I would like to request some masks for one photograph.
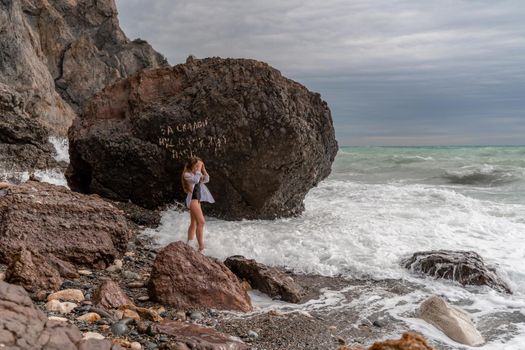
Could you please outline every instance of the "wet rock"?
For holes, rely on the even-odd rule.
[[[184,243],[179,241],[168,245],[160,251],[154,262],[148,287],[151,298],[165,304],[183,309],[194,308],[210,308],[230,310],[248,311],[252,308],[249,296],[242,288],[236,276],[222,263],[200,254]]]
[[[294,303],[299,303],[305,294],[304,289],[289,276],[275,268],[272,268],[263,264],[259,263],[252,259],[247,259],[242,256],[233,256],[226,259],[225,264],[231,271],[241,279],[245,279],[250,283],[251,287],[259,290],[274,298]]]
[[[503,292],[511,293],[510,287],[499,277],[494,269],[485,265],[483,258],[477,253],[470,251],[459,251],[438,250],[430,251],[418,252],[401,263],[404,267],[416,273],[422,273],[437,278],[449,279],[457,282],[463,285],[486,285],[496,290]]]
[[[257,339],[259,337],[258,333],[252,330],[251,329],[248,333],[248,338],[253,339]]]
[[[415,333],[407,332],[402,335],[401,339],[397,340],[388,340],[374,343],[373,345],[368,348],[368,350],[434,350],[421,335]],[[366,350],[362,347],[346,346],[342,346],[337,349],[340,350]]]
[[[485,341],[483,337],[479,332],[466,312],[455,306],[451,306],[443,299],[437,296],[432,296],[423,302],[419,310],[419,317],[439,329],[454,341],[471,346],[477,346],[482,345]]]
[[[61,302],[57,300],[50,300],[52,301],[48,301],[45,305],[46,310],[63,314],[67,314],[69,313],[78,306],[77,304],[70,302]]]
[[[132,305],[133,302],[128,296],[120,287],[117,283],[111,280],[106,280],[97,288],[93,294],[92,298],[92,302],[97,306],[102,307],[108,310],[118,308],[123,305]]]
[[[21,287],[9,284],[4,282],[0,282],[0,333],[0,343],[7,349],[36,350],[53,349],[98,350],[123,350],[120,348],[112,348],[111,343],[107,341],[93,340],[88,343],[82,340],[82,335],[77,327],[66,322],[48,319],[45,314],[36,308],[33,304],[26,291]]]
[[[130,321],[130,319],[123,319],[111,325],[111,331],[113,335],[118,337],[126,335],[130,330],[128,326],[128,324]]]
[[[48,301],[52,300],[71,301],[81,302],[85,300],[84,295],[82,291],[78,289],[65,289],[48,295],[47,299]]]
[[[335,136],[330,110],[319,94],[310,92],[303,86],[282,76],[280,72],[264,63],[253,60],[211,58],[195,60],[169,68],[142,71],[127,79],[118,81],[94,96],[84,110],[82,118],[77,118],[69,132],[71,162],[67,172],[68,184],[75,190],[86,193],[96,193],[109,198],[131,202],[151,209],[185,197],[179,181],[184,161],[192,154],[203,157],[211,176],[210,188],[217,202],[206,210],[208,214],[228,219],[289,217],[300,214],[304,209],[303,199],[308,191],[329,175],[338,148]]]
[[[0,197],[0,215],[3,219],[0,228],[0,263],[9,263],[12,255],[23,248],[27,249],[45,256],[52,254],[59,259],[75,263],[92,264],[107,264],[125,252],[127,242],[131,234],[125,218],[120,211],[107,202],[95,196],[88,196],[73,192],[64,187],[38,182],[30,181],[18,186],[11,186],[7,195]]]
[[[248,346],[239,340],[210,328],[178,321],[164,321],[159,324],[154,324],[151,326],[156,333],[164,334],[170,336],[169,343],[167,349],[185,349],[179,344],[183,344],[188,348],[195,350],[227,349],[232,350],[248,349]]]
[[[52,266],[51,266],[46,258],[39,254],[23,248],[21,248],[19,252],[10,257],[11,261],[6,271],[6,281],[10,283],[20,285],[30,292],[34,292],[58,289],[62,283],[62,279],[58,271]]]
[[[196,321],[200,320],[204,317],[202,313],[198,311],[193,311],[195,312],[191,312],[190,317],[191,320]]]

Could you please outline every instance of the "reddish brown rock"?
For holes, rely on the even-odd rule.
[[[225,349],[232,350],[240,350],[249,349],[246,344],[239,340],[210,328],[178,321],[171,321],[166,320],[159,324],[154,324],[151,326],[153,333],[158,333],[165,334],[171,337],[169,344],[167,345],[167,349],[174,350],[186,349],[184,346],[190,349],[197,350],[221,350]]]
[[[6,282],[22,286],[28,291],[34,293],[40,291],[49,291],[58,289],[61,285],[63,281],[59,273],[54,267],[50,265],[46,258],[37,253],[34,253],[26,249],[22,249],[21,251],[13,256],[9,265],[6,271]]]
[[[128,241],[131,235],[125,218],[121,211],[97,196],[88,196],[72,192],[65,187],[30,181],[18,186],[10,186],[0,200],[0,262],[8,263],[11,256],[24,247],[45,256],[52,254],[59,259],[75,263],[92,264],[104,267],[125,253]]]
[[[5,347],[6,349],[35,350],[124,350],[120,347],[116,347],[106,340],[100,340],[82,341],[82,335],[76,326],[64,322],[48,320],[45,314],[36,308],[33,304],[26,291],[21,287],[13,285],[0,281],[0,347]]]
[[[160,302],[180,308],[212,308],[224,310],[232,310],[247,311],[251,310],[251,302],[247,293],[242,287],[236,276],[222,263],[197,252],[184,243],[179,241],[168,245],[158,253],[154,262],[148,287],[151,298]]]
[[[397,340],[388,340],[374,343],[368,350],[434,350],[421,335],[414,333],[407,332],[402,335],[401,339]],[[338,347],[338,350],[366,350],[365,348],[361,347],[346,346]]]
[[[247,259],[242,256],[233,256],[226,259],[225,264],[231,271],[241,279],[247,280],[252,288],[257,289],[262,292],[267,294],[275,299],[279,299],[293,303],[299,303],[305,292],[302,287],[293,280],[293,278],[276,269],[257,262],[253,259]]]
[[[277,70],[265,63],[247,59],[189,58],[186,63],[169,68],[144,70],[126,79],[120,80],[95,95],[86,106],[82,118],[77,118],[69,132],[71,162],[66,175],[71,189],[86,193],[97,193],[106,197],[123,201],[129,200],[144,207],[153,208],[185,197],[180,180],[184,162],[192,155],[197,155],[204,159],[211,178],[209,187],[217,202],[205,210],[208,214],[228,219],[254,218],[269,219],[299,215],[304,209],[303,201],[307,192],[328,176],[338,148],[330,110],[319,94],[308,91],[304,86],[285,77]]]
[[[133,302],[128,296],[120,287],[117,283],[111,280],[105,280],[95,291],[92,297],[92,301],[95,306],[99,306],[104,308],[108,310],[112,309],[116,309],[124,305],[133,305]]]

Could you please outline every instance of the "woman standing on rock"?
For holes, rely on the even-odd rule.
[[[188,230],[187,243],[189,244],[197,235],[198,247],[199,252],[204,251],[204,244],[203,233],[205,221],[201,206],[201,202],[206,202],[213,203],[215,202],[210,192],[204,183],[209,183],[209,176],[202,160],[196,157],[192,157],[186,163],[181,177],[183,189],[187,193],[186,204],[190,211],[190,215],[191,221]]]

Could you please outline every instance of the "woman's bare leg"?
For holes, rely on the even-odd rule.
[[[188,243],[195,238],[195,236],[197,225],[197,221],[193,212],[193,210],[191,210],[191,205],[190,207],[190,223],[187,234]]]
[[[203,234],[205,221],[200,202],[197,200],[192,200],[190,205],[190,209],[194,216],[196,220],[196,231],[197,239],[199,246],[199,251],[205,250],[204,249],[204,239]]]

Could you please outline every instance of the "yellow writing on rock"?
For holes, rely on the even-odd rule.
[[[208,120],[200,121],[161,126],[161,135],[158,140],[158,144],[169,152],[172,159],[183,159],[191,157],[203,150],[212,150],[216,155],[227,142],[226,136],[216,136],[208,135],[201,137],[194,135],[184,135],[185,133],[197,130],[208,126]]]

